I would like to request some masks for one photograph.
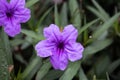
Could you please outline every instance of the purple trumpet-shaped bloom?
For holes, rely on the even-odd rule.
[[[68,64],[68,60],[72,61],[73,62],[78,60],[82,58],[82,53],[84,49],[82,45],[81,44],[76,42],[77,36],[78,36],[78,32],[77,29],[75,29],[73,25],[69,25],[65,26],[64,30],[60,31],[58,27],[54,24],[51,24],[49,27],[45,28],[44,29],[44,35],[46,39],[41,41],[35,46],[35,50],[37,51],[37,55],[41,57],[49,57],[50,55],[50,61],[55,69],[65,70],[65,68],[66,68]]]
[[[19,34],[21,30],[21,26],[20,23],[24,23],[28,21],[30,18],[30,10],[26,8],[25,7],[25,0],[10,0],[10,2],[7,2],[7,0],[0,0],[0,26],[4,26],[4,30],[9,36],[13,37],[18,34]]]

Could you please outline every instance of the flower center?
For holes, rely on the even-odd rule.
[[[10,9],[10,10],[7,11],[6,14],[7,17],[10,18],[13,16],[14,12],[14,11]]]
[[[64,49],[64,44],[65,43],[61,42],[56,46],[60,49]]]

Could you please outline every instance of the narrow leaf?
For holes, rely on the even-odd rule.
[[[103,33],[110,27],[111,27],[116,20],[117,20],[120,15],[120,13],[118,13],[116,14],[106,22],[96,30],[93,34],[93,38],[97,38]]]
[[[28,36],[37,40],[43,40],[44,39],[43,35],[39,35],[33,31],[31,30],[22,29],[22,31],[21,32]]]
[[[72,22],[79,30],[81,26],[81,15],[77,1],[78,0],[69,0],[69,5],[71,16]]]
[[[55,24],[59,26],[60,26],[60,23],[58,10],[57,4],[56,3],[54,8],[55,20]]]
[[[109,15],[107,13],[96,1],[97,0],[92,0],[92,1],[95,6],[99,11],[99,12],[102,14],[103,18],[104,16],[107,21],[109,19]]]
[[[98,21],[100,20],[98,19],[96,19],[86,24],[80,29],[78,31],[80,32],[78,33],[79,35],[83,32],[88,28],[90,27]]]
[[[98,40],[92,43],[92,44],[85,48],[84,52],[83,55],[84,53],[84,58],[85,58],[89,55],[93,54],[105,48],[111,44],[112,42],[112,40],[110,39],[106,39],[104,40]]]
[[[39,1],[41,0],[29,0],[26,4],[27,7],[30,7]]]
[[[40,69],[37,74],[36,79],[37,80],[44,80],[42,78],[46,75],[51,67],[51,66],[50,62],[46,62]]]
[[[65,1],[64,4],[63,4],[60,16],[61,22],[61,26],[63,27],[67,25],[68,23],[68,17],[67,13],[68,15],[67,10],[67,3]]]
[[[102,19],[102,21],[106,22],[107,20],[99,11],[94,8],[90,6],[87,6],[88,11],[89,10],[97,16],[98,18]]]
[[[77,62],[70,63],[69,67],[68,67],[64,73],[60,78],[60,80],[72,80],[74,76],[75,76],[78,71],[80,67],[80,61],[75,61]]]
[[[30,63],[24,71],[22,75],[22,78],[26,80],[31,80],[31,79],[35,74],[39,68],[41,64],[41,58],[39,57],[35,57]]]
[[[79,76],[79,80],[88,80],[82,68],[83,67],[80,67]]]

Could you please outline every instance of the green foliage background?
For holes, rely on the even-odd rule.
[[[0,38],[0,79],[3,80],[120,80],[120,20],[119,18],[120,14],[119,9],[120,11],[120,1],[118,0],[115,1],[111,0],[105,0],[107,1],[101,0],[102,1],[96,0],[82,0],[64,0],[63,2],[59,4],[55,4],[50,0],[27,0],[26,6],[31,9],[31,18],[28,23],[22,24],[22,29],[21,34],[20,34],[13,38],[9,38],[3,31],[1,27],[0,31],[1,29]],[[51,23],[55,23],[56,24],[60,27],[64,27],[68,24],[72,24],[78,29],[79,33],[79,35],[77,41],[83,44],[85,48],[84,52],[83,53],[83,57],[81,60],[74,62],[70,62],[66,70],[64,71],[54,70],[51,65],[48,58],[42,59],[44,58],[37,57],[34,48],[37,42],[44,39],[43,32],[43,28],[50,25]],[[11,72],[8,69],[10,65],[14,65],[14,67]]]

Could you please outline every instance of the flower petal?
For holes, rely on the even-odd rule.
[[[8,5],[8,2],[5,0],[0,0],[0,10],[4,10]]]
[[[25,0],[10,0],[11,9],[12,8],[17,9],[18,7],[23,8],[25,7]]]
[[[8,4],[6,0],[0,0],[0,26],[3,26],[6,18],[6,12],[5,14],[6,9],[8,6]]]
[[[30,12],[30,10],[26,8],[18,8],[14,13],[14,17],[20,22],[18,23],[23,23],[27,22],[30,18],[31,17]]]
[[[75,43],[71,42],[71,43],[65,46],[65,51],[67,52],[68,58],[69,60],[73,62],[82,58],[82,54],[84,49],[82,45],[79,43]]]
[[[41,57],[47,57],[52,55],[52,50],[54,47],[54,43],[52,43],[48,40],[44,40],[40,41],[35,47],[36,52],[37,50],[37,55]]]
[[[64,29],[62,33],[63,40],[66,42],[70,40],[76,41],[78,34],[77,28],[76,30],[73,25],[67,25]]]
[[[55,69],[65,70],[68,64],[68,59],[66,54],[65,53],[61,53],[60,55],[54,52],[54,54],[50,57],[50,61]]]
[[[21,28],[20,24],[15,22],[15,20],[13,21],[5,21],[7,22],[4,27],[4,31],[10,36],[13,37],[18,34],[20,33],[21,29]]]
[[[60,38],[61,34],[59,30],[58,26],[54,25],[56,24],[51,24],[49,27],[45,28],[44,29],[44,35],[46,38],[50,38],[51,37],[56,41],[58,41]]]

